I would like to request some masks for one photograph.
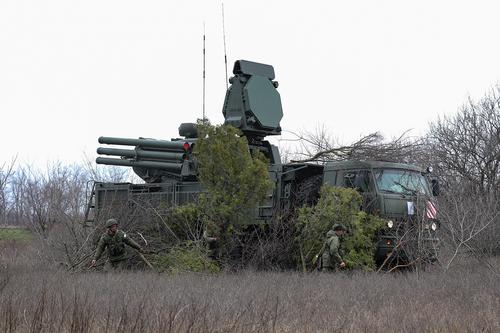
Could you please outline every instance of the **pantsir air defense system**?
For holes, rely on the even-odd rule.
[[[411,165],[378,161],[361,161],[329,162],[323,165],[311,163],[282,163],[278,148],[267,141],[266,136],[281,135],[280,121],[284,115],[273,66],[241,60],[235,62],[229,88],[226,93],[222,110],[226,123],[240,129],[248,141],[249,149],[259,149],[269,161],[269,175],[274,184],[274,190],[261,205],[255,209],[254,218],[255,224],[271,223],[277,214],[308,204],[314,204],[318,197],[321,184],[326,183],[336,186],[356,188],[364,196],[363,210],[388,218],[388,229],[379,237],[377,257],[380,263],[397,245],[396,225],[407,220],[421,206],[412,204],[418,201],[423,202],[429,240],[434,241],[437,222],[432,190],[422,169]],[[179,126],[179,138],[160,140],[144,138],[133,139],[109,137],[100,137],[98,141],[105,146],[98,148],[96,163],[109,165],[131,167],[144,182],[140,184],[95,182],[88,211],[94,220],[101,220],[110,215],[120,218],[121,207],[144,198],[152,205],[160,203],[175,206],[193,202],[202,189],[197,177],[197,162],[192,153],[197,137],[196,123],[184,123]]]

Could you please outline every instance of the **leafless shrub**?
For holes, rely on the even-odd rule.
[[[481,201],[471,197],[470,192],[465,189],[462,192],[457,189],[453,192],[444,194],[440,199],[440,215],[442,228],[443,232],[441,234],[446,247],[450,252],[445,259],[445,254],[443,251],[443,263],[447,269],[458,257],[469,256],[474,256],[480,258],[484,258],[494,255],[498,255],[500,250],[498,243],[500,235],[498,226],[500,218],[500,212],[498,209],[498,204],[492,195],[488,197],[483,197]]]
[[[294,240],[295,236],[295,228],[292,226],[293,220],[282,215],[276,215],[278,216],[267,228],[263,229],[255,228],[246,238],[245,251],[242,257],[246,267],[251,267],[257,270],[267,270],[274,271],[297,266],[296,265],[294,256],[295,246]]]

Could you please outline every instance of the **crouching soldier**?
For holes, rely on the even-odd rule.
[[[116,219],[110,219],[105,223],[106,231],[100,238],[94,258],[91,263],[91,267],[95,267],[97,261],[106,249],[107,251],[109,265],[114,269],[125,269],[128,257],[125,245],[127,245],[137,250],[141,253],[144,252],[140,245],[133,240],[124,232],[118,229],[118,223]]]
[[[327,234],[327,238],[323,247],[323,253],[321,258],[322,262],[322,271],[327,272],[332,272],[345,267],[346,265],[343,259],[343,251],[341,248],[341,241],[343,240],[343,236],[346,230],[345,226],[341,224],[335,224],[331,230]]]

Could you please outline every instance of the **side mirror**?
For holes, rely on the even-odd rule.
[[[432,195],[435,196],[439,196],[440,193],[439,182],[437,179],[432,179],[431,181],[432,191]]]

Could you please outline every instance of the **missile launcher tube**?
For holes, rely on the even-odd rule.
[[[96,159],[96,163],[99,164],[111,165],[133,167],[138,167],[147,168],[160,169],[178,172],[182,169],[183,163],[175,163],[152,161],[136,161],[132,160],[120,159],[108,158],[98,157]]]
[[[147,148],[160,148],[177,151],[184,151],[184,142],[176,141],[157,140],[149,139],[134,139],[128,138],[106,137],[99,137],[98,142],[102,144],[122,145],[135,146],[139,146]]]
[[[97,151],[98,154],[114,156],[121,156],[131,158],[144,158],[159,159],[169,161],[182,161],[186,156],[185,154],[181,153],[168,152],[158,151],[136,150],[123,149],[107,148],[98,148]]]

